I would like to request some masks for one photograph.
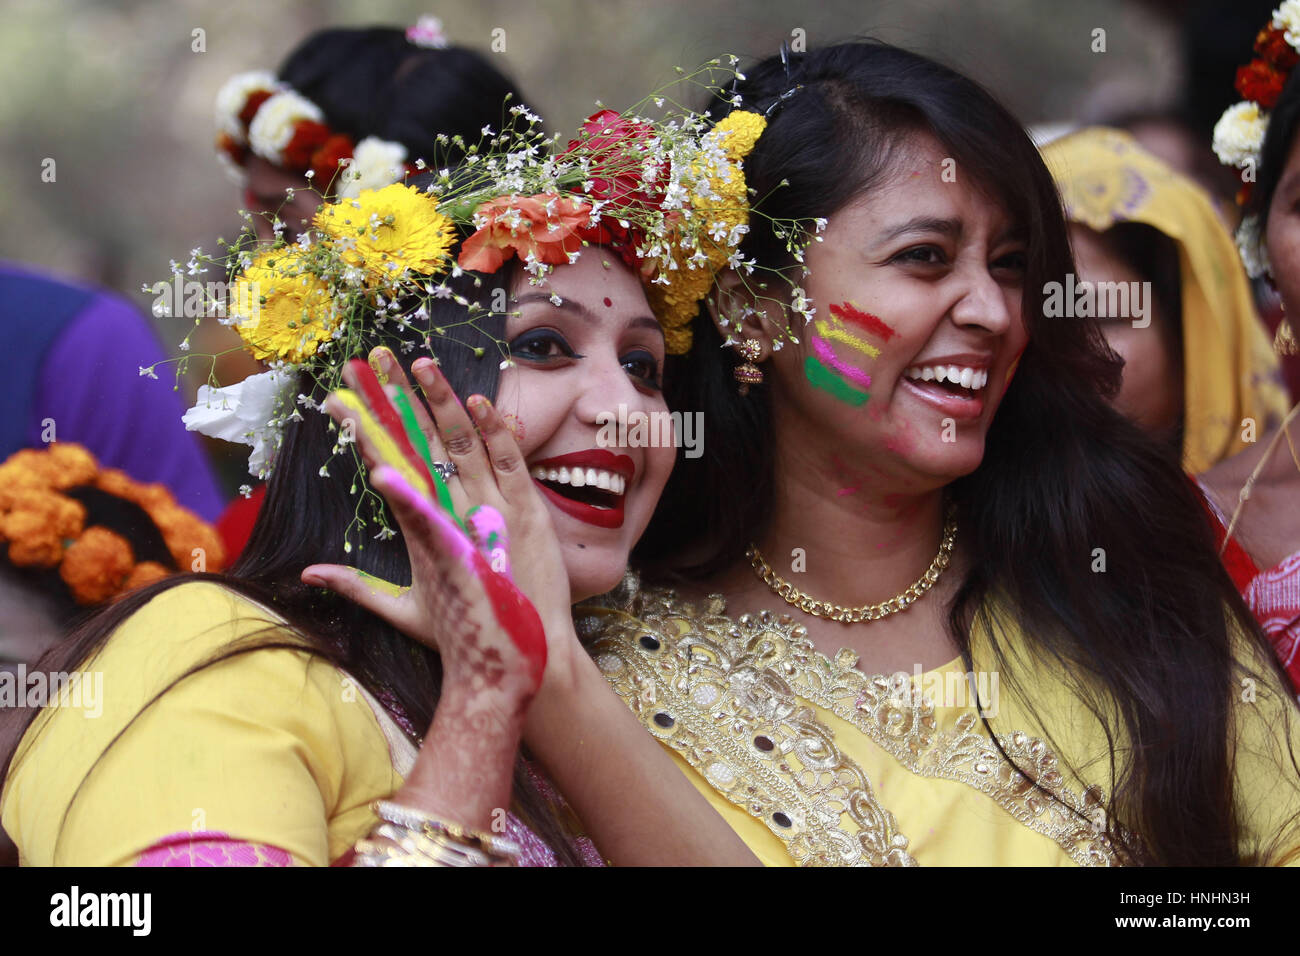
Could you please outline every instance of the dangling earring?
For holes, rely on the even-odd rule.
[[[762,347],[756,339],[742,339],[738,346],[739,353],[744,360],[742,364],[736,367],[733,374],[739,385],[739,394],[743,396],[748,394],[750,385],[760,385],[763,381],[763,374],[759,368],[752,363],[761,355]]]
[[[1276,331],[1273,346],[1276,353],[1282,356],[1287,356],[1300,354],[1300,343],[1297,339],[1290,322],[1284,313]]]

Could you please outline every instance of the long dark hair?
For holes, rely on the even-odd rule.
[[[439,135],[462,138],[467,145],[478,142],[482,126],[488,122],[497,133],[514,124],[509,108],[522,103],[519,92],[507,77],[478,52],[461,47],[427,48],[410,43],[400,29],[385,27],[325,29],[310,35],[284,59],[277,76],[320,108],[331,127],[357,141],[369,135],[406,145],[412,162],[418,157],[438,166],[455,166],[464,150],[439,142]]]
[[[950,485],[971,566],[950,608],[948,625],[968,669],[972,669],[971,632],[977,620],[986,627],[1006,682],[1009,645],[989,611],[995,599],[1010,606],[1035,658],[1066,675],[1113,741],[1129,740],[1133,757],[1120,767],[1111,749],[1110,836],[1131,863],[1215,865],[1237,863],[1255,854],[1242,851],[1232,770],[1233,655],[1226,615],[1268,662],[1275,657],[1216,556],[1211,532],[1193,487],[1174,461],[1106,403],[1119,387],[1121,365],[1092,320],[1047,320],[1035,291],[1073,271],[1064,215],[1050,175],[1021,125],[979,85],[928,58],[870,40],[839,45],[759,62],[735,88],[746,109],[774,112],[746,163],[746,179],[764,216],[754,216],[741,252],[772,269],[792,267],[785,239],[770,228],[771,221],[828,217],[873,186],[889,168],[891,147],[917,131],[937,137],[962,174],[1000,198],[1027,237],[1024,315],[1031,341],[988,434],[983,462],[975,472]],[[637,557],[661,578],[708,575],[743,560],[747,542],[761,536],[776,506],[771,399],[763,389],[741,398],[730,374],[737,361],[703,309],[693,324],[697,345],[668,378],[671,408],[707,408],[711,435],[702,458],[680,459]],[[1108,574],[1090,573],[1097,548],[1104,549]],[[735,495],[736,475],[745,475],[747,495]]]
[[[282,628],[268,627],[264,637],[226,649],[174,679],[145,705],[146,709],[181,680],[212,664],[243,653],[274,647],[303,648],[348,672],[417,734],[429,726],[440,695],[442,671],[437,653],[408,638],[363,608],[326,590],[307,587],[299,580],[302,569],[312,563],[350,564],[376,576],[404,585],[411,582],[409,561],[401,536],[382,541],[354,531],[352,551],[344,551],[345,535],[358,509],[359,469],[348,454],[330,458],[338,437],[325,414],[307,411],[301,421],[287,425],[255,527],[236,564],[225,574],[184,574],[137,590],[79,624],[66,640],[45,654],[36,666],[53,672],[83,669],[127,619],[163,591],[192,580],[212,581],[277,611],[289,624],[294,634],[286,636]],[[368,330],[366,346],[388,345],[410,373],[408,364],[429,350],[421,347],[406,353],[402,344],[422,343],[427,330],[443,328],[445,334],[431,336],[433,349],[448,380],[462,399],[477,392],[494,398],[499,380],[499,344],[504,334],[505,315],[498,313],[480,319],[475,327],[463,325],[465,309],[448,300],[432,303],[427,328]],[[521,759],[516,765],[513,800],[520,815],[554,851],[561,863],[581,865],[551,804],[542,796]],[[474,288],[471,275],[447,281],[458,293],[486,308],[493,287]],[[1,789],[20,739],[40,711],[30,714],[4,756]],[[507,267],[497,274],[492,285],[509,286],[513,271]],[[326,395],[318,386],[308,396],[318,404]],[[371,499],[361,512],[383,507],[381,500]],[[318,472],[328,460],[327,477]]]

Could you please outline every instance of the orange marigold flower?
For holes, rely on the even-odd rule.
[[[552,265],[566,264],[570,254],[579,250],[582,243],[580,232],[590,220],[591,206],[583,202],[549,193],[530,196],[506,196],[484,202],[475,211],[476,222],[484,223],[463,243],[458,262],[462,269],[487,273],[495,272],[512,255]]]
[[[57,561],[62,552],[62,542],[76,537],[81,533],[86,515],[86,508],[79,502],[47,489],[25,489],[14,493],[12,508],[0,518],[0,535],[11,542],[10,557],[14,564],[25,566],[35,565],[48,567]]]
[[[293,135],[282,151],[286,167],[293,169],[309,169],[313,155],[329,141],[333,135],[329,127],[316,121],[304,119],[295,124]]]
[[[49,486],[43,475],[16,461],[12,457],[0,466],[0,513],[10,510],[20,492],[47,490]]]
[[[103,527],[95,526],[86,530],[78,540],[68,547],[59,569],[60,576],[70,589],[78,604],[87,605],[101,603],[119,592],[132,570],[135,562],[129,543],[121,536]]]
[[[145,561],[136,565],[129,574],[123,586],[123,593],[139,588],[171,576],[174,572],[157,562],[151,561]]]

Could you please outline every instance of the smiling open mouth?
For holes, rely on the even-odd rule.
[[[622,526],[627,492],[636,473],[636,463],[628,456],[597,448],[535,461],[529,467],[529,474],[545,496],[558,510],[571,517],[600,528],[616,529]]]
[[[904,375],[912,381],[960,398],[975,398],[988,382],[988,370],[951,365],[949,366],[913,366],[906,369]]]
[[[626,489],[626,480],[619,475],[602,469],[586,468],[551,468],[535,467],[531,469],[532,477],[553,493],[569,500],[600,509],[611,510],[621,506],[623,495]]]

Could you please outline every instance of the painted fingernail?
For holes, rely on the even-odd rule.
[[[388,384],[391,365],[391,353],[383,346],[374,348],[369,355],[369,363],[381,385]]]

